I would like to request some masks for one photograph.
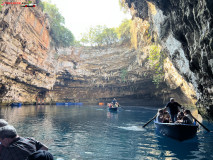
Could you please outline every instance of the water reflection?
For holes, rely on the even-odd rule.
[[[118,112],[113,112],[107,111],[107,118],[110,119],[118,119]]]
[[[159,150],[163,151],[162,156],[165,157],[171,158],[171,157],[179,159],[195,159],[196,157],[197,156],[193,156],[192,152],[196,152],[199,151],[199,143],[197,135],[196,137],[195,137],[191,140],[189,140],[182,142],[172,139],[168,137],[161,136],[157,136],[157,141]]]

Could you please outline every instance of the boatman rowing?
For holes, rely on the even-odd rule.
[[[111,103],[113,104],[114,107],[117,102],[116,98],[114,98]]]
[[[174,101],[174,98],[170,98],[170,101],[166,106],[164,111],[168,109],[169,107],[169,111],[171,119],[173,123],[176,121],[177,121],[177,115],[181,108],[181,105],[178,103]]]

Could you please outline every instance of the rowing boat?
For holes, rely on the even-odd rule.
[[[155,121],[154,120],[154,125],[155,123],[157,133],[161,133],[159,134],[164,135],[181,141],[192,138],[196,135],[198,127],[198,125],[194,124],[188,124],[172,123],[162,123]]]
[[[117,109],[119,106],[119,104],[112,105],[114,104],[111,103],[109,103],[107,104],[109,111],[117,111]]]
[[[114,108],[109,108],[109,111],[117,111],[117,108],[119,107],[112,107]]]

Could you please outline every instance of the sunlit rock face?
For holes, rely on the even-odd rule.
[[[121,104],[163,106],[161,105],[167,103],[170,97],[176,97],[176,100],[186,104],[191,104],[193,103],[191,99],[184,95],[179,86],[170,87],[166,82],[161,83],[157,89],[152,78],[153,72],[149,66],[147,58],[147,54],[140,55],[137,50],[132,49],[128,46],[122,45],[120,46],[116,46],[104,48],[93,48],[85,47],[59,50],[59,54],[64,53],[58,57],[58,66],[57,79],[53,89],[50,93],[55,98],[54,101],[70,101],[92,103],[105,102],[111,102],[112,98],[115,97],[119,100]]]
[[[209,0],[191,0],[187,1],[183,0],[150,0],[146,1],[142,0],[141,1],[133,0],[126,0],[129,6],[134,8],[137,12],[135,15],[143,19],[148,19],[153,26],[153,29],[158,35],[160,42],[167,52],[171,61],[180,74],[184,77],[184,79],[192,84],[196,91],[196,95],[198,99],[197,106],[206,108],[209,112],[212,118],[213,116],[213,56],[213,1]]]
[[[49,55],[50,49],[49,25],[45,15],[37,8],[30,8],[20,7],[20,5],[5,5],[2,9],[0,16],[0,97],[1,103],[21,102],[34,103],[39,96],[43,96],[47,90],[50,90],[55,82],[55,77],[53,65],[51,59]]]
[[[195,90],[192,84],[188,82],[179,74],[177,70],[174,66],[169,58],[166,58],[164,62],[164,70],[165,74],[164,77],[165,81],[167,84],[169,88],[175,89],[180,88],[181,90],[184,94],[186,96],[191,100],[192,104],[194,104],[195,105],[197,101],[197,98]]]

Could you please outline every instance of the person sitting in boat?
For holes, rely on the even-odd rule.
[[[48,150],[48,148],[43,144],[31,138],[26,138],[18,136],[16,129],[12,126],[11,125],[7,125],[3,127],[0,127],[0,140],[2,147],[0,158],[2,160],[13,160],[15,156],[15,159],[18,160],[25,160],[28,156],[36,151],[41,150]]]
[[[178,103],[174,101],[174,98],[170,98],[170,102],[166,105],[165,110],[168,109],[169,109],[169,113],[173,124],[177,119],[177,115],[180,110],[179,108],[181,108],[181,105]]]
[[[193,122],[193,117],[192,119],[190,110],[185,110],[184,112],[183,123],[186,124],[192,124]]]
[[[182,111],[178,113],[177,118],[179,120],[183,119],[184,115],[184,111],[183,113]]]
[[[162,123],[164,119],[164,113],[163,115],[164,111],[163,109],[158,109],[157,117],[156,120],[157,122],[161,122]]]
[[[164,119],[163,117],[163,123],[170,123],[171,121],[170,115],[169,112],[165,111],[163,114]]]
[[[108,103],[108,107],[111,108],[112,108],[112,103]]]
[[[119,107],[119,103],[117,101],[115,104],[115,107]]]
[[[179,112],[177,116],[177,121],[174,123],[183,123],[184,112],[183,114],[183,112]]]

